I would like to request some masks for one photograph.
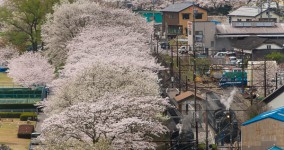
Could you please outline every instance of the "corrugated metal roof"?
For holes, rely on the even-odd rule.
[[[270,111],[268,111],[259,115],[248,121],[242,124],[242,126],[245,126],[250,124],[256,122],[269,118],[274,119],[279,121],[284,122],[284,107],[281,107]]]
[[[241,7],[234,11],[228,14],[228,16],[247,16],[254,17],[261,13],[261,12],[263,12],[267,10],[268,9],[262,9],[262,11],[261,10],[260,8],[256,7],[250,7],[245,6]]]
[[[273,27],[234,27],[229,24],[226,24],[216,25],[217,30],[217,34],[219,35],[226,34],[234,34],[238,35],[243,34],[271,34],[269,35],[276,34],[284,34],[284,24],[282,23],[275,23],[275,26]]]
[[[162,12],[179,12],[193,5],[193,3],[191,2],[186,2],[184,3],[176,3],[165,8],[160,11]]]

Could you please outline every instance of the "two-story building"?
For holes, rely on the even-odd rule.
[[[243,6],[239,8],[232,12],[227,15],[229,23],[231,23],[235,21],[241,22],[242,21],[267,21],[280,22],[280,18],[282,18],[277,14],[273,12],[266,8],[252,7]]]
[[[192,21],[190,22],[197,21],[206,21],[208,20],[207,15],[207,10],[194,4],[190,2],[185,2],[187,3],[176,3],[167,7],[160,11],[164,14],[163,15],[162,32],[170,38],[176,37],[178,35],[183,35],[187,36],[188,32],[188,21]],[[193,16],[195,11],[195,19]]]

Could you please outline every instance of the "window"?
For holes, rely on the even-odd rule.
[[[202,17],[203,13],[196,13],[195,15],[195,19],[202,19]]]
[[[241,19],[237,19],[237,21],[243,21]]]
[[[267,45],[267,49],[271,49],[271,45]]]
[[[203,35],[203,31],[195,31],[195,35]]]
[[[252,21],[252,19],[246,19],[246,21]]]
[[[174,14],[170,14],[169,13],[168,18],[172,19],[176,18]]]
[[[214,47],[214,41],[211,41],[211,47]]]
[[[190,14],[189,13],[186,13],[182,14],[183,21],[184,20],[188,20],[190,17],[189,18]]]

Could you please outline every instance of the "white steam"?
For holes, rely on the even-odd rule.
[[[229,111],[230,106],[237,91],[237,88],[235,88],[230,92],[230,96],[228,97],[227,97],[223,95],[221,97],[220,102],[225,105],[227,111],[228,109]]]

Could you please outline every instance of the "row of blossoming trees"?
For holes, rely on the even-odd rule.
[[[162,113],[168,105],[167,101],[158,95],[159,87],[157,83],[157,71],[162,68],[150,54],[150,38],[152,30],[152,25],[147,25],[144,19],[128,11],[111,7],[100,1],[100,3],[90,0],[76,0],[72,2],[64,1],[53,7],[54,12],[48,15],[46,22],[42,26],[42,38],[46,45],[46,51],[21,54],[9,59],[8,66],[10,70],[9,74],[16,82],[25,86],[48,84],[52,89],[51,95],[42,104],[46,106],[44,110],[48,117],[42,124],[42,135],[40,136],[45,148],[52,149],[86,149],[154,149],[156,145],[152,139],[165,133],[168,129],[162,124],[163,118]],[[61,68],[56,77],[54,75],[54,67]],[[40,54],[45,54],[47,59]]]

